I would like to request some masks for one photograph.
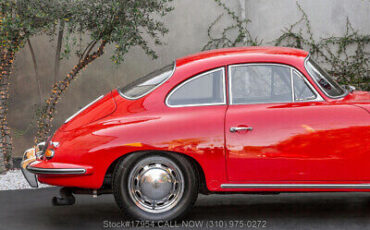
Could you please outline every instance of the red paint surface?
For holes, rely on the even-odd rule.
[[[314,83],[304,68],[304,60],[309,53],[300,50],[287,48],[255,47],[257,48],[237,48],[209,51],[176,60],[176,70],[173,76],[158,88],[144,97],[137,100],[128,100],[119,95],[117,91],[113,91],[84,111],[68,123],[60,127],[51,140],[60,143],[52,159],[38,162],[38,167],[60,167],[66,164],[81,166],[88,169],[88,175],[71,176],[55,175],[39,175],[40,182],[63,186],[69,186],[89,188],[99,188],[110,165],[121,156],[137,151],[152,150],[177,152],[191,157],[197,161],[204,172],[208,189],[212,191],[256,191],[260,189],[223,189],[219,186],[224,183],[352,183],[370,183],[370,92],[352,92],[343,98],[333,99],[327,98]],[[219,67],[235,64],[256,62],[279,63],[293,66],[301,72],[322,96],[324,102],[307,102],[249,105],[227,105],[172,108],[166,106],[164,102],[168,93],[181,82],[199,73]],[[228,132],[231,126],[253,126],[253,131],[234,133]],[[307,189],[262,189],[266,191],[307,191]],[[350,189],[330,189],[330,191],[353,191]],[[325,189],[312,189],[309,191],[325,191]]]

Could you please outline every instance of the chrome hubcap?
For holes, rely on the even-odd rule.
[[[129,186],[130,195],[132,199],[138,207],[147,212],[158,213],[164,212],[174,207],[178,203],[182,196],[183,192],[183,176],[180,170],[175,163],[168,159],[163,157],[150,157],[139,162],[133,169],[129,177]]]
[[[172,184],[174,183],[173,179],[170,174],[169,172],[164,169],[160,168],[163,167],[160,165],[156,165],[156,168],[152,168],[146,167],[150,169],[148,169],[141,175],[137,176],[139,188],[141,188],[142,195],[152,200],[161,200],[171,193]]]

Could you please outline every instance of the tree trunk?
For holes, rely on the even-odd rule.
[[[89,64],[102,55],[103,55],[105,46],[107,42],[103,40],[97,50],[91,54],[89,54],[95,43],[90,47],[89,51],[85,54],[84,58],[80,59],[79,63],[73,67],[73,68],[62,81],[55,83],[52,89],[50,97],[46,101],[46,105],[42,108],[42,112],[38,120],[38,130],[35,139],[35,143],[37,143],[45,140],[50,133],[51,127],[52,127],[51,123],[53,119],[55,114],[56,104],[60,101],[61,97],[64,92],[82,69],[86,68],[88,64]]]
[[[0,73],[1,73],[0,78],[0,172],[4,171],[13,167],[12,156],[12,140],[10,134],[10,129],[8,125],[7,115],[8,109],[9,88],[10,82],[10,76],[15,53],[3,47],[0,51],[1,58]]]
[[[35,54],[31,43],[30,39],[27,39],[27,41],[30,51],[34,67],[35,75],[35,79],[38,89],[38,91],[40,103],[41,106],[42,100],[42,92],[40,79],[39,75],[37,62]]]
[[[64,30],[65,25],[64,20],[61,20],[59,26],[59,28],[57,42],[56,52],[54,66],[54,79],[53,84],[56,83],[59,75],[60,63],[60,56],[62,45]]]

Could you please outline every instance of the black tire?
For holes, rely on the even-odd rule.
[[[145,153],[133,153],[123,158],[116,166],[113,175],[113,182],[112,187],[116,203],[123,212],[133,219],[155,221],[163,221],[177,219],[184,215],[193,205],[197,199],[199,186],[198,177],[197,172],[187,158],[178,154],[166,153]],[[147,162],[152,162],[152,165],[158,163],[159,161],[164,162],[168,161],[176,167],[180,172],[183,185],[173,185],[172,187],[181,186],[181,196],[177,194],[176,203],[166,209],[164,209],[158,213],[151,212],[137,202],[135,202],[136,193],[134,192],[130,194],[129,188],[133,191],[132,187],[134,179],[133,172],[142,172],[137,169],[139,164],[141,166],[147,164]],[[139,184],[136,179],[134,185]]]

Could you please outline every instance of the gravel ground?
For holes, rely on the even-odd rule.
[[[15,170],[10,170],[8,171],[4,174],[0,174],[0,191],[3,190],[10,190],[27,189],[31,189],[31,188],[25,178],[24,178],[22,173],[21,170],[17,169]],[[49,187],[48,185],[40,184],[39,182],[39,188]]]

